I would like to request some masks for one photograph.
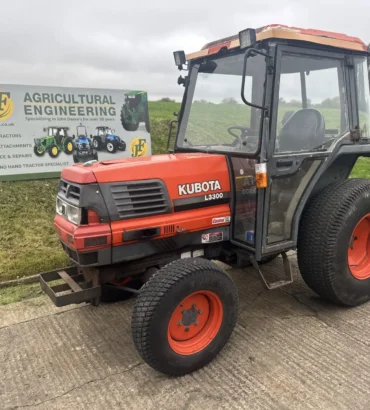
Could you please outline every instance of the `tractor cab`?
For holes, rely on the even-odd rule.
[[[87,144],[90,143],[90,140],[87,133],[87,129],[86,126],[82,125],[80,125],[76,127],[77,135],[77,143],[83,143]]]
[[[113,130],[109,127],[105,126],[99,126],[97,127],[96,128],[97,136],[102,136],[104,137],[108,135],[114,135],[115,130]]]
[[[309,198],[335,180],[347,178],[358,156],[370,156],[370,104],[369,100],[368,49],[360,39],[340,34],[271,25],[256,30],[247,29],[234,36],[205,45],[200,51],[187,55],[180,51],[174,53],[175,62],[179,69],[188,71],[184,79],[181,75],[177,82],[186,88],[179,117],[174,152],[199,152],[226,155],[233,187],[233,206],[232,243],[254,254],[257,260],[290,249],[296,245],[300,215]]]
[[[54,137],[57,145],[61,145],[63,140],[68,137],[68,127],[57,127],[51,126],[43,130],[46,132],[49,137]]]

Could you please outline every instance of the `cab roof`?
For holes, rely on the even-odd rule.
[[[357,51],[367,51],[368,49],[365,43],[358,38],[349,36],[345,34],[331,32],[313,29],[308,29],[300,28],[277,24],[272,24],[256,29],[257,42],[268,39],[282,39],[302,41],[339,48]],[[240,46],[238,34],[212,42],[206,44],[200,51],[186,55],[187,61],[197,58],[215,54],[222,48],[232,49]]]

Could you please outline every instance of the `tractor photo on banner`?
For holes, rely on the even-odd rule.
[[[0,180],[28,179],[58,176],[63,168],[70,165],[92,161],[144,156],[151,154],[150,130],[147,93],[143,91],[32,86],[0,84]]]

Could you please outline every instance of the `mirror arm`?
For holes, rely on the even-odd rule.
[[[173,125],[176,123],[178,123],[178,120],[172,120],[170,123],[168,136],[167,145],[167,152],[170,152],[169,145],[170,147],[170,142],[172,134]]]
[[[248,57],[252,54],[258,54],[269,58],[273,58],[272,57],[265,53],[253,48],[250,48],[245,52],[243,66],[242,79],[241,94],[241,98],[244,103],[249,106],[254,108],[264,110],[262,111],[267,111],[267,108],[265,107],[250,103],[245,97],[245,81],[246,75],[247,61]]]

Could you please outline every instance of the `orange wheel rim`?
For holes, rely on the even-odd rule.
[[[362,218],[356,226],[351,236],[348,251],[348,263],[351,273],[356,279],[363,280],[370,278],[370,214],[368,214],[363,218]]]
[[[174,310],[168,325],[168,342],[173,351],[181,355],[191,355],[199,352],[209,345],[216,336],[221,326],[223,317],[223,308],[221,300],[214,292],[208,291],[198,291],[185,298]]]

